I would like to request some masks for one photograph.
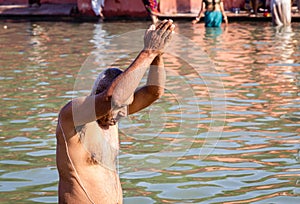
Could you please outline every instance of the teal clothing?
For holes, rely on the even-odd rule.
[[[222,22],[222,15],[221,11],[205,11],[205,27],[220,27]]]

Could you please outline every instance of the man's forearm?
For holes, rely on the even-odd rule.
[[[156,56],[160,55],[163,51],[167,43],[170,41],[172,32],[173,32],[175,27],[172,20],[164,20],[156,27],[155,25],[151,25],[149,29],[145,31],[144,42],[144,49],[140,52],[138,56],[129,67],[120,75],[114,80],[112,84],[107,91],[106,95],[109,99],[111,96],[111,101],[115,107],[120,107],[125,105],[129,105],[127,101],[134,93],[146,71],[151,63],[152,63]]]
[[[148,76],[147,82],[147,86],[154,86],[159,87],[162,93],[165,87],[166,73],[165,74],[164,64],[163,60],[162,55],[158,55],[153,61],[151,64]],[[161,92],[160,95],[162,94]]]
[[[132,95],[133,95],[140,82],[146,71],[149,67],[151,63],[154,59],[158,53],[142,50],[137,57],[129,67],[120,75],[114,80],[108,91],[108,95],[112,96],[112,102],[113,102],[115,106],[120,107],[124,105],[128,105],[129,104],[124,104],[127,99]]]

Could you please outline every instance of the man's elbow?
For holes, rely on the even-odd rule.
[[[70,101],[64,106],[63,106],[59,112],[58,117],[60,120],[63,120],[67,118],[68,120],[71,116],[72,110],[72,101]]]
[[[164,87],[156,86],[148,86],[147,89],[148,94],[150,94],[153,98],[155,100],[159,99],[164,93]]]

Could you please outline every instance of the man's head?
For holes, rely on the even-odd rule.
[[[108,68],[101,72],[95,81],[95,82],[92,89],[91,94],[91,95],[95,95],[100,93],[107,89],[114,79],[122,73],[123,73],[123,71],[117,68]]]
[[[117,76],[124,72],[123,71],[117,68],[109,68],[101,72],[95,81],[90,95],[96,95],[106,90]],[[109,113],[98,120],[97,119],[98,124],[102,126],[106,126],[115,125],[117,121],[113,116],[113,113]]]

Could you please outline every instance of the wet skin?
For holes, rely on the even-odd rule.
[[[170,41],[172,33],[174,29],[173,21],[169,20],[165,20],[156,26],[152,25],[146,32],[144,38],[144,48],[128,68],[111,82],[105,90],[93,96],[82,97],[71,101],[62,108],[59,114],[58,124],[56,132],[57,144],[57,152],[56,157],[59,174],[59,203],[97,203],[114,204],[123,202],[122,190],[118,174],[113,165],[119,150],[119,144],[117,122],[120,118],[129,114],[135,113],[149,106],[163,94],[164,89],[165,73],[162,56],[165,45]],[[83,143],[83,138],[86,143],[93,145],[93,139],[98,139],[102,135],[110,150],[109,155],[102,156],[106,162],[101,163],[100,156],[96,154],[101,150],[101,146],[97,146],[97,143],[89,149]],[[147,84],[139,89],[138,86],[147,69],[149,69]],[[83,134],[75,129],[80,126],[85,128]]]

